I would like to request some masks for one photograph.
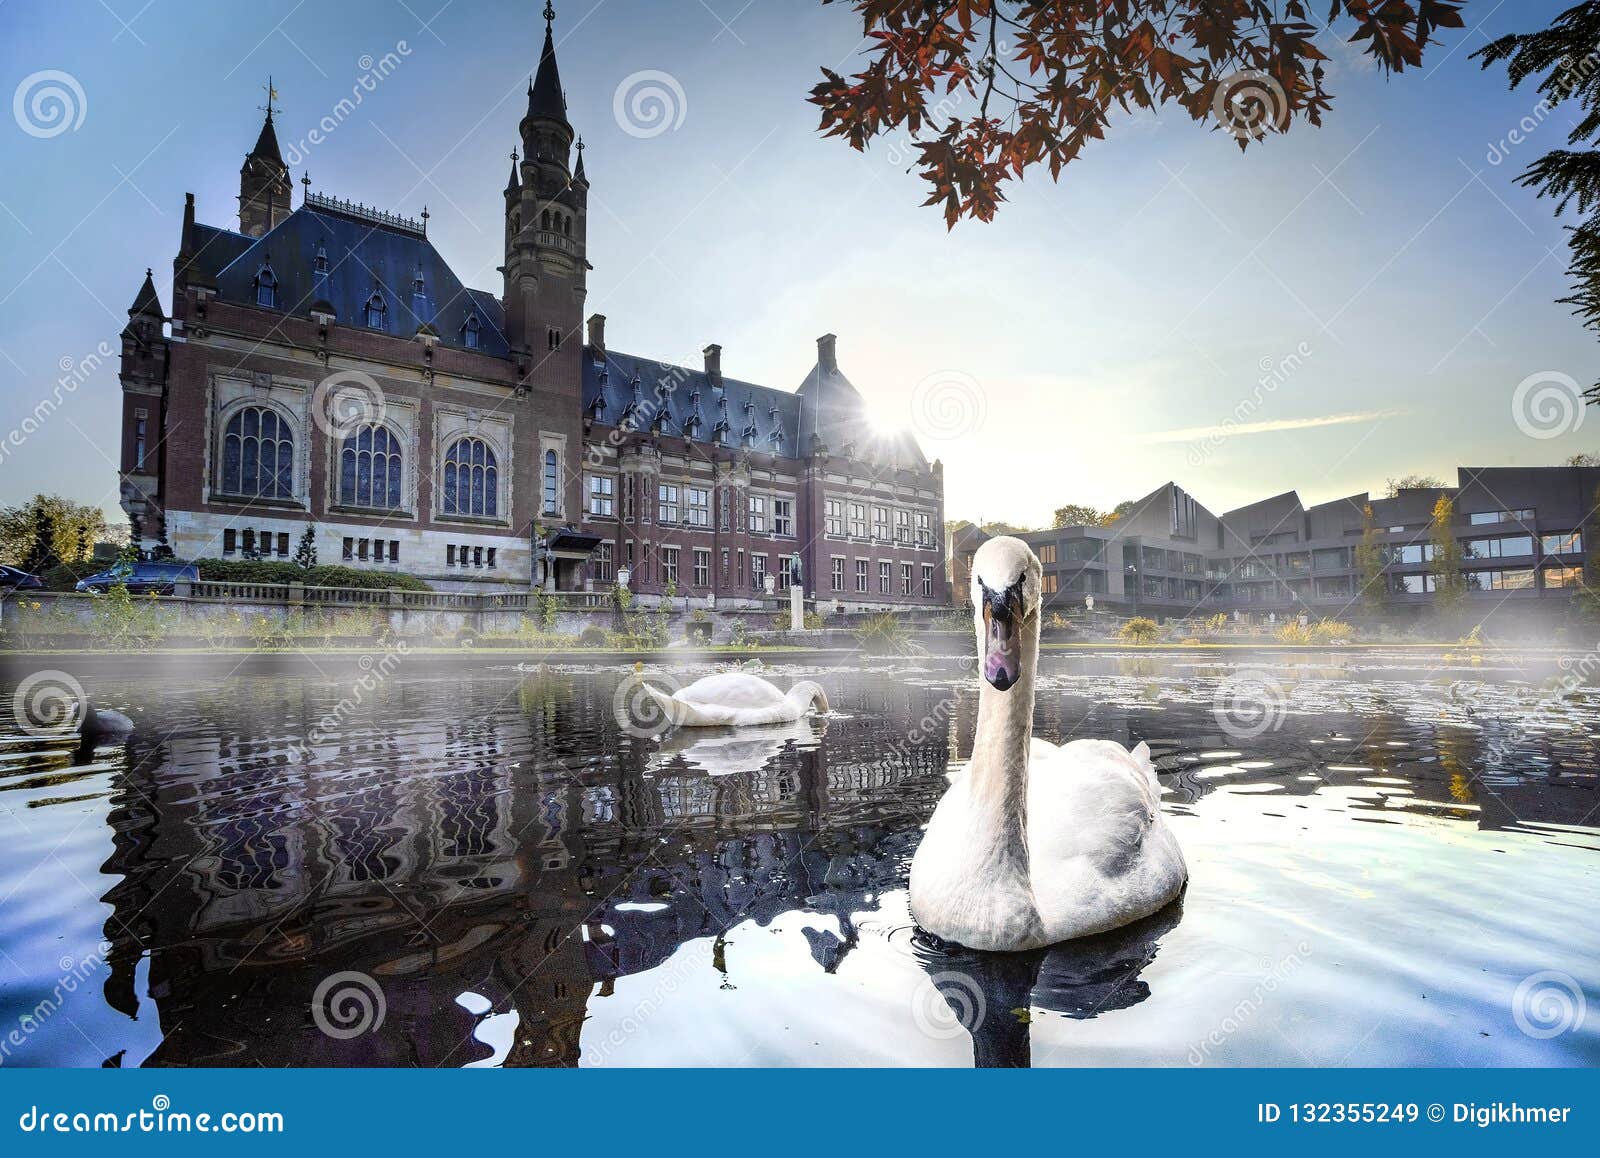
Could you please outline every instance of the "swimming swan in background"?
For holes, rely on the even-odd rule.
[[[1031,737],[1041,606],[1041,566],[1031,550],[1017,538],[999,537],[984,542],[973,559],[971,583],[982,678],[971,761],[941,797],[913,859],[910,876],[910,910],[922,929],[970,949],[997,951],[1029,950],[1117,928],[1157,912],[1181,893],[1188,874],[1180,848],[1159,810],[1160,789],[1146,743],[1128,751],[1112,741],[1084,739],[1059,746]]]
[[[662,709],[671,724],[688,727],[761,725],[799,720],[815,705],[824,713],[829,710],[826,694],[817,683],[807,680],[798,681],[787,693],[780,692],[772,683],[743,671],[714,674],[704,677],[670,695],[648,684],[643,687]]]
[[[78,723],[79,741],[74,757],[75,763],[86,763],[93,758],[95,750],[101,743],[125,741],[134,729],[134,722],[126,715],[115,710],[94,708],[86,693],[80,696],[72,717]]]

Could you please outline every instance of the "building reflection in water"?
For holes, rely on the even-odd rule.
[[[108,1002],[131,1017],[138,1011],[134,969],[149,956],[149,988],[164,1038],[146,1064],[463,1065],[497,1053],[473,1034],[485,1019],[516,1015],[505,1065],[577,1065],[587,1004],[620,977],[656,968],[685,943],[800,909],[834,916],[841,933],[807,930],[817,966],[832,971],[855,942],[854,919],[902,880],[917,831],[945,783],[952,699],[928,689],[865,686],[841,696],[836,719],[777,729],[761,739],[677,735],[661,746],[619,734],[611,717],[611,679],[542,676],[485,687],[425,679],[391,681],[370,707],[309,753],[295,749],[341,694],[338,687],[285,696],[277,716],[256,701],[207,700],[193,723],[162,739],[134,736],[110,817],[115,852],[103,871],[120,878],[110,890]],[[376,980],[386,1007],[381,1027],[346,1040],[323,1034],[311,1015],[312,994],[324,977],[352,969]],[[897,747],[883,744],[882,718],[921,719],[945,697],[938,733]]]

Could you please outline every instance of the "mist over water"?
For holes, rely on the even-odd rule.
[[[1041,954],[986,956],[936,944],[915,931],[905,904],[905,872],[946,776],[970,754],[977,693],[972,669],[953,660],[881,661],[848,670],[769,664],[774,683],[817,678],[835,709],[828,717],[761,731],[632,735],[613,712],[630,667],[438,668],[414,655],[352,697],[354,670],[108,677],[90,681],[97,703],[134,716],[134,737],[74,764],[74,742],[0,726],[0,1030],[5,1065],[767,1065],[772,1064],[1563,1065],[1600,1063],[1594,898],[1600,879],[1600,693],[1560,683],[1580,657],[1419,658],[1417,652],[1047,655],[1039,683],[1035,732],[1052,742],[1085,736],[1149,742],[1192,877],[1184,900],[1139,926]],[[673,668],[683,681],[711,668]]]

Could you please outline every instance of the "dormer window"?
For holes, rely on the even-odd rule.
[[[277,281],[269,262],[262,264],[254,280],[256,305],[267,308],[277,308],[278,304]]]
[[[463,346],[468,349],[479,349],[481,337],[479,319],[475,313],[468,316],[462,328],[461,337]]]
[[[386,316],[387,310],[386,303],[381,294],[375,291],[366,302],[364,314],[366,328],[381,330],[386,330]]]

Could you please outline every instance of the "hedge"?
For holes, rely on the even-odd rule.
[[[194,560],[202,580],[226,582],[279,583],[302,582],[308,586],[369,589],[383,589],[396,588],[414,591],[431,591],[431,586],[418,577],[409,574],[371,571],[337,565],[318,565],[306,570],[291,562],[260,560],[226,560],[211,558]]]

